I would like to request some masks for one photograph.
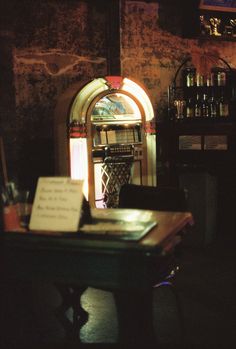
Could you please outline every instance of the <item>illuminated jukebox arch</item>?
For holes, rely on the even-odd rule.
[[[89,82],[78,90],[69,108],[68,125],[69,171],[71,178],[84,180],[84,192],[85,196],[93,207],[117,207],[119,191],[122,184],[129,183],[152,185],[156,185],[156,139],[153,107],[147,94],[143,88],[133,80],[116,76],[109,76],[102,78],[97,78]]]

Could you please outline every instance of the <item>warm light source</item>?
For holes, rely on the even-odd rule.
[[[83,191],[84,195],[88,201],[88,164],[87,143],[87,139],[85,138],[70,138],[70,156],[71,162],[70,160],[71,170],[71,178],[74,179],[84,180]]]
[[[128,92],[132,95],[140,102],[144,110],[145,118],[145,122],[149,121],[154,120],[154,111],[150,100],[143,88],[133,81],[127,78],[124,78],[123,83],[122,90]],[[152,134],[146,133],[146,139],[148,151],[147,157],[148,167],[148,172],[147,179],[148,185],[156,186],[156,178],[155,174],[156,168],[156,159],[155,155],[156,151],[156,135]]]
[[[104,208],[104,204],[103,200],[104,200],[103,194],[102,183],[103,183],[102,176],[102,168],[103,164],[101,163],[96,163],[98,164],[94,164],[95,182],[95,195],[96,207],[99,208]]]
[[[130,93],[132,95],[140,102],[144,110],[144,112],[146,116],[146,120],[150,120],[153,119],[154,115],[154,113],[152,105],[148,96],[142,87],[141,87],[136,83],[127,78],[124,78],[123,81],[122,90],[123,90]]]
[[[70,120],[71,122],[74,120],[82,122],[86,122],[87,110],[91,102],[97,95],[103,91],[108,89],[108,85],[107,87],[106,82],[107,81],[102,78],[98,78],[90,82],[84,87],[82,89],[76,97],[73,103],[71,110]]]

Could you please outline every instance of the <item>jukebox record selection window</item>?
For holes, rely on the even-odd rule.
[[[131,143],[137,143],[141,141],[141,139],[139,129],[135,128],[129,128],[125,129],[107,130],[104,130],[96,131],[94,137],[94,144],[95,146],[108,144]]]
[[[133,143],[135,141],[134,137],[134,133],[132,129],[128,129],[126,130],[116,130],[115,133],[115,140],[114,138],[115,143]],[[108,140],[110,144],[109,137],[108,139]]]

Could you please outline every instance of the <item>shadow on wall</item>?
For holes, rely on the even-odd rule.
[[[196,36],[198,28],[198,7],[201,0],[187,0],[189,1],[181,0],[158,0],[159,4],[158,13],[159,22],[158,23],[161,29],[168,31],[172,34],[180,36],[184,38],[191,38]]]
[[[54,176],[54,145],[52,139],[35,139],[33,140],[26,140],[23,142],[20,156],[19,160],[18,173],[19,187],[29,189],[33,196],[35,192],[37,183],[38,177],[43,176]]]

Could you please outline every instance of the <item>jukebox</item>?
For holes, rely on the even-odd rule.
[[[109,207],[117,207],[120,187],[126,183],[156,185],[156,142],[154,116],[152,105],[144,89],[138,84],[130,79],[117,76],[108,76],[103,78],[97,78],[87,83],[76,93],[70,106],[68,128],[69,166],[70,176],[74,179],[84,179],[84,194],[92,207],[104,208]]]

